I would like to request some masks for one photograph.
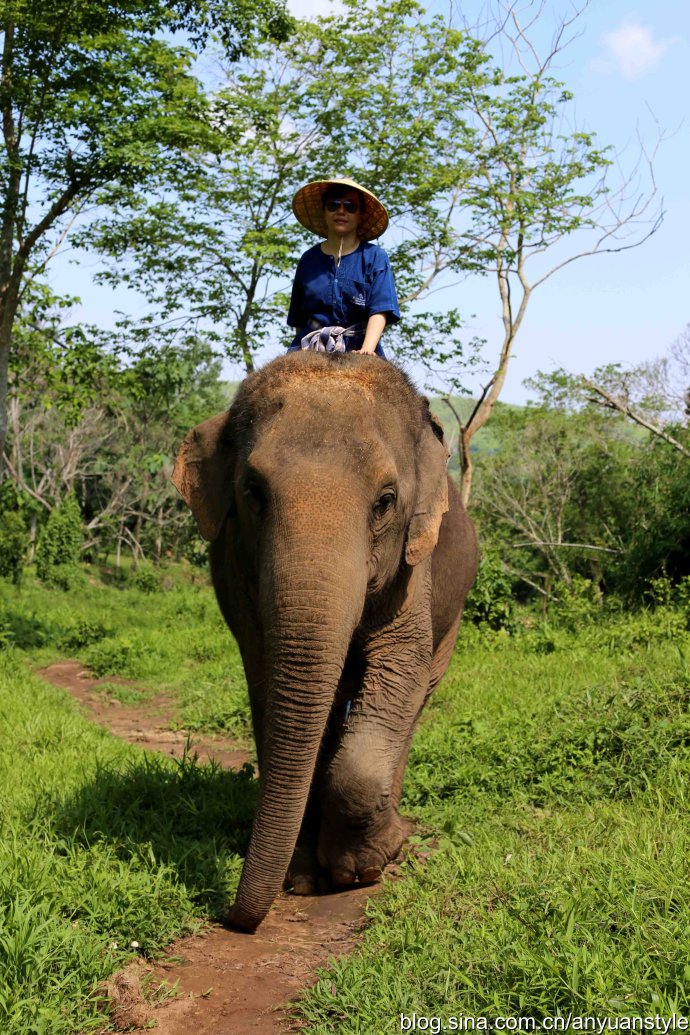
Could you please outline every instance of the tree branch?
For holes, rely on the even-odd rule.
[[[626,403],[620,400],[587,378],[582,377],[581,380],[584,385],[602,399],[606,407],[613,409],[623,414],[637,424],[668,443],[685,457],[690,459],[690,449],[687,448],[675,438],[658,426],[653,424],[632,408]]]
[[[591,544],[561,542],[531,541],[507,544],[512,548],[529,548],[536,547],[581,549],[616,554],[621,554],[623,551],[619,549],[603,547]]]

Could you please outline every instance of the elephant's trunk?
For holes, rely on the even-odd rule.
[[[300,550],[293,531],[284,549],[276,552],[262,579],[261,596],[267,637],[265,642],[268,679],[260,799],[238,892],[230,914],[231,925],[253,931],[264,918],[283,883],[298,836],[324,733],[354,630],[361,616],[366,592],[366,566],[352,556],[352,545],[336,538],[327,550],[321,541],[318,560]],[[308,538],[314,542],[313,530]]]

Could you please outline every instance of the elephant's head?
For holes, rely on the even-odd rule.
[[[376,598],[383,608],[391,595],[404,607],[406,586],[433,553],[448,504],[445,443],[424,399],[419,396],[401,371],[381,359],[303,352],[282,357],[245,379],[229,412],[212,418],[190,432],[181,447],[172,479],[195,515],[202,536],[212,541],[211,562],[217,591],[229,577],[237,581],[235,596],[254,613],[263,638],[265,725],[257,734],[260,750],[261,794],[248,854],[231,918],[236,925],[252,930],[260,923],[281,886],[296,841],[320,747],[350,644],[361,623],[366,600]]]

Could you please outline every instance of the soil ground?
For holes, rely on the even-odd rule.
[[[354,947],[368,900],[381,886],[356,886],[349,890],[325,895],[299,897],[282,894],[256,933],[248,936],[212,924],[201,934],[180,940],[169,947],[165,961],[154,964],[138,963],[113,977],[106,990],[114,1023],[119,1030],[141,1031],[153,1022],[158,1035],[267,1035],[300,1030],[290,1018],[290,999],[316,979],[316,970]],[[66,690],[83,705],[89,718],[110,730],[113,734],[145,749],[181,757],[187,746],[204,762],[212,758],[226,768],[237,768],[250,759],[248,752],[232,742],[218,737],[190,736],[184,731],[166,728],[175,723],[172,702],[163,695],[143,701],[141,705],[124,705],[97,689],[101,684],[133,685],[113,677],[97,680],[77,661],[55,663],[37,673],[51,684]],[[152,989],[163,984],[176,987],[176,994],[151,1007],[141,992],[142,984]],[[398,868],[389,867],[392,876]]]

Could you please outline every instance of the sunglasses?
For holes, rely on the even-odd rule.
[[[360,211],[359,203],[350,199],[341,200],[339,199],[328,199],[325,203],[325,209],[330,213],[336,213],[342,206],[345,211],[350,214],[354,214]]]

